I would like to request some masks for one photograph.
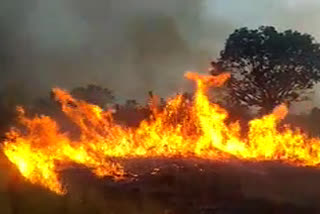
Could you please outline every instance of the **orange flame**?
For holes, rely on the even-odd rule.
[[[238,123],[227,124],[225,121],[228,116],[227,112],[218,105],[210,102],[205,91],[211,86],[218,87],[223,85],[230,75],[226,73],[218,76],[201,75],[189,72],[185,76],[197,83],[197,89],[193,103],[184,102],[183,96],[179,95],[169,100],[162,111],[155,111],[152,120],[142,121],[138,128],[129,128],[120,126],[113,121],[112,112],[104,111],[97,106],[89,104],[83,101],[74,99],[70,94],[58,88],[54,89],[55,98],[61,103],[63,112],[79,127],[81,131],[79,139],[74,140],[65,133],[60,133],[58,124],[51,118],[44,116],[29,118],[24,115],[23,109],[19,109],[20,113],[20,120],[26,129],[13,129],[8,135],[3,147],[4,152],[10,161],[15,164],[23,176],[32,183],[41,185],[59,194],[63,194],[67,191],[59,181],[59,171],[73,164],[80,164],[90,168],[98,177],[111,176],[117,179],[123,178],[125,171],[122,165],[118,162],[112,161],[107,158],[119,158],[124,159],[158,157],[195,157],[214,160],[227,160],[233,158],[252,161],[279,160],[291,164],[302,166],[317,166],[320,162],[320,143],[318,139],[308,137],[299,130],[292,130],[285,125],[280,131],[277,127],[279,123],[287,114],[287,107],[282,105],[275,109],[272,114],[250,121],[247,137],[240,137],[241,130]]]

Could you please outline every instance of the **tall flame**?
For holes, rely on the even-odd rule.
[[[15,164],[23,176],[32,183],[41,185],[59,194],[63,194],[67,191],[59,181],[59,172],[73,164],[81,164],[91,169],[93,173],[100,177],[111,176],[116,179],[124,178],[125,170],[117,159],[164,157],[194,157],[215,160],[226,160],[233,158],[252,161],[279,160],[291,164],[302,166],[317,166],[320,162],[320,143],[318,139],[310,138],[298,130],[293,130],[285,125],[280,131],[277,127],[279,123],[287,114],[287,107],[282,105],[275,109],[272,114],[253,120],[249,122],[249,130],[246,137],[241,136],[241,128],[237,122],[229,124],[225,122],[228,116],[227,112],[218,105],[210,102],[206,94],[207,87],[218,87],[223,85],[230,75],[226,73],[218,76],[201,75],[189,72],[184,76],[196,82],[197,89],[193,103],[184,102],[183,96],[179,95],[169,100],[162,111],[153,111],[152,119],[143,121],[138,128],[130,128],[121,126],[114,122],[111,112],[103,110],[99,107],[74,98],[67,92],[58,88],[54,89],[55,99],[60,102],[64,113],[81,129],[80,137],[75,141],[66,133],[62,133],[54,119],[47,116],[40,116],[29,118],[24,114],[24,110],[20,108],[20,121],[26,129],[12,129],[8,134],[3,146],[4,153],[11,162]]]

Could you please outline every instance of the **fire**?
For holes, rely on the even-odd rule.
[[[39,116],[32,118],[26,116],[23,109],[19,108],[21,124],[25,127],[21,129],[12,129],[8,134],[3,146],[4,153],[11,162],[16,165],[23,176],[32,183],[40,185],[59,194],[64,194],[67,190],[60,182],[60,171],[75,164],[79,164],[88,168],[99,177],[111,176],[115,179],[121,179],[125,177],[125,169],[119,160],[135,158],[172,157],[181,157],[185,158],[194,157],[213,160],[229,160],[235,158],[242,160],[255,161],[276,160],[300,166],[317,166],[320,162],[320,143],[318,139],[310,138],[299,130],[293,130],[286,126],[279,128],[279,123],[287,114],[287,107],[282,105],[275,109],[272,114],[250,121],[249,130],[246,137],[241,136],[241,129],[238,123],[225,123],[229,113],[218,105],[210,102],[205,91],[210,87],[218,87],[223,85],[230,75],[226,73],[217,76],[202,75],[188,72],[185,77],[196,82],[197,90],[193,102],[185,102],[183,96],[179,95],[169,100],[163,110],[154,109],[152,117],[148,120],[142,121],[138,128],[130,128],[119,125],[114,121],[111,112],[103,110],[97,106],[75,99],[67,92],[58,88],[54,89],[55,99],[61,103],[62,110],[80,129],[80,135],[78,139],[72,139],[68,133],[62,133],[54,119],[46,116]]]

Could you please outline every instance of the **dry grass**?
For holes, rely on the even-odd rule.
[[[115,183],[108,179],[98,180],[85,170],[74,170],[63,173],[69,190],[69,194],[61,197],[26,182],[6,160],[2,157],[0,172],[0,198],[1,214],[83,214],[146,214],[181,213],[185,214],[202,213],[272,213],[279,212],[283,214],[306,213],[318,213],[311,208],[317,205],[320,194],[320,170],[296,168],[273,163],[265,163],[255,164],[236,161],[232,163],[216,163],[200,160],[133,160],[126,163],[126,167],[141,174],[137,181]],[[152,168],[159,168],[156,174],[150,173]]]

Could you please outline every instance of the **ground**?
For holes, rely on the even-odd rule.
[[[291,214],[300,213],[318,213],[320,209],[318,202],[320,194],[320,170],[312,168],[299,168],[273,162],[257,163],[251,163],[235,160],[228,162],[209,161],[196,159],[142,159],[124,161],[125,166],[128,170],[130,178],[116,183],[110,178],[97,179],[88,170],[79,168],[66,171],[62,176],[69,190],[68,194],[64,196],[58,196],[37,186],[30,184],[21,177],[11,164],[10,165],[3,157],[1,161],[0,205],[2,214],[56,213],[75,214],[95,213],[100,214],[155,214],[174,213],[193,214],[197,213],[228,214],[238,213],[242,214],[271,213]]]

